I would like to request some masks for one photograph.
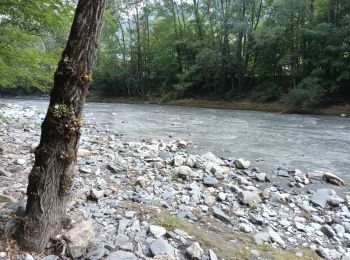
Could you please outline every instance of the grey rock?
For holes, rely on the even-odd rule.
[[[218,180],[216,178],[212,177],[206,177],[203,179],[203,183],[208,186],[216,186],[214,185],[218,184]]]
[[[263,182],[267,181],[266,180],[266,173],[256,173],[255,178],[260,181]]]
[[[95,237],[95,233],[92,227],[92,223],[88,221],[85,221],[78,224],[72,229],[64,233],[63,236],[68,242],[68,251],[71,257],[74,258],[78,258],[84,255],[85,254],[88,247],[94,244]]]
[[[115,252],[113,252],[105,259],[108,260],[137,260],[138,258],[131,252],[119,250]]]
[[[328,199],[327,201],[330,205],[335,207],[340,205],[340,204],[345,202],[345,200],[341,198],[336,195],[331,195]]]
[[[100,244],[92,250],[88,252],[89,253],[85,256],[84,257],[85,259],[94,260],[98,260],[102,258],[105,254],[106,253],[105,244],[103,243],[101,244]]]
[[[255,258],[253,259],[256,259],[260,258],[261,255],[258,250],[253,249],[250,251],[251,255]]]
[[[187,158],[182,155],[175,155],[173,159],[173,165],[176,166],[180,166],[184,164],[185,164],[186,160],[186,159]]]
[[[177,168],[177,172],[179,173],[181,178],[184,179],[191,177],[193,175],[193,171],[192,170],[189,166],[182,165]]]
[[[261,201],[261,199],[258,193],[249,191],[242,191],[238,193],[238,197],[241,203],[247,205],[248,205],[254,202],[256,203],[260,203]]]
[[[214,205],[213,210],[213,216],[220,220],[221,220],[227,223],[231,223],[231,218],[218,207],[215,207]]]
[[[56,260],[60,259],[59,256],[53,255],[49,255],[44,257],[40,260]]]
[[[104,191],[99,191],[95,189],[91,189],[89,194],[92,199],[97,200],[103,197],[104,195]]]
[[[223,192],[220,192],[217,197],[218,200],[221,201],[225,201],[227,197],[227,194]]]
[[[209,256],[210,260],[218,260],[218,259],[215,253],[212,249],[209,249]]]
[[[332,225],[333,230],[339,235],[343,235],[345,233],[345,229],[342,225],[338,224],[334,224],[336,225]]]
[[[120,246],[125,244],[129,241],[129,237],[123,234],[118,234],[115,239],[116,244]]]
[[[325,207],[329,199],[332,195],[336,195],[336,192],[332,189],[318,189],[313,195],[311,199],[311,202],[316,205],[322,207],[322,208]]]
[[[268,232],[272,240],[283,246],[284,244],[285,246],[285,242],[284,241],[278,233],[274,231],[271,227],[268,227]]]
[[[210,195],[206,196],[205,196],[204,200],[204,204],[208,206],[211,206],[215,203],[216,199],[214,196]]]
[[[119,221],[118,230],[118,234],[124,233],[126,229],[129,224],[129,220],[125,219],[120,219]]]
[[[334,237],[336,233],[335,232],[329,225],[325,225],[321,227],[321,231],[327,236],[330,237]]]
[[[79,168],[80,171],[84,173],[91,174],[93,172],[91,168],[92,167],[87,166],[83,166]]]
[[[249,214],[249,220],[252,224],[259,225],[263,225],[264,223],[262,218],[253,214]]]
[[[239,228],[242,232],[249,233],[253,231],[252,227],[248,224],[244,223],[241,223],[239,226]]]
[[[159,150],[158,157],[159,157],[164,160],[170,159],[171,158],[171,154],[169,152],[162,150],[160,152]]]
[[[167,241],[162,238],[158,238],[157,240],[153,241],[150,245],[150,250],[153,256],[155,256],[163,254],[172,254],[174,253],[174,249]]]
[[[188,248],[187,246],[186,252],[190,259],[195,260],[200,260],[202,257],[204,253],[203,249],[200,246],[198,242],[193,242]]]
[[[17,260],[35,260],[33,256],[27,253],[26,252],[25,256],[23,256],[17,257]]]
[[[174,229],[174,231],[173,229],[174,233],[182,237],[188,237],[188,233],[180,229]]]
[[[270,242],[271,238],[271,237],[269,233],[270,232],[259,232],[254,235],[255,244],[256,243],[258,245],[263,244],[265,242]]]

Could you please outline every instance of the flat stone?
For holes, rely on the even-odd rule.
[[[151,243],[150,245],[150,249],[153,256],[155,256],[165,254],[174,254],[174,249],[167,241],[160,237],[161,238],[159,238]]]
[[[238,197],[241,203],[247,205],[248,205],[255,202],[256,203],[260,203],[261,201],[261,199],[258,193],[249,191],[242,191],[238,193]]]
[[[218,207],[215,207],[214,205],[213,210],[213,216],[220,220],[221,220],[227,223],[231,223],[231,218]]]
[[[336,192],[332,189],[318,189],[313,195],[311,199],[311,202],[316,205],[322,207],[322,208],[325,207],[329,199],[332,195],[336,195]]]
[[[271,227],[268,227],[268,232],[272,240],[283,246],[284,244],[285,246],[285,242],[284,241],[278,233],[274,231]]]
[[[216,178],[212,177],[205,177],[203,180],[204,185],[211,186],[216,186],[214,185],[218,184],[218,180]]]
[[[131,252],[119,250],[115,252],[113,252],[105,259],[108,260],[137,260],[138,258]]]
[[[324,172],[320,171],[317,171],[313,172],[308,172],[306,175],[309,179],[322,180],[324,175]]]
[[[255,178],[260,181],[263,182],[267,181],[266,180],[266,175],[267,177],[266,173],[256,173]]]
[[[174,229],[174,231],[173,229],[174,233],[182,237],[188,237],[188,233],[180,229]]]
[[[203,249],[200,246],[198,242],[193,242],[188,248],[187,246],[186,252],[190,259],[195,260],[200,260],[202,257],[204,253]]]

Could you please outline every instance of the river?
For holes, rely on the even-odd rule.
[[[219,156],[235,158],[241,157],[251,161],[253,165],[269,173],[278,166],[283,166],[289,169],[299,169],[305,171],[319,170],[332,172],[342,177],[349,183],[350,179],[350,118],[344,118],[332,116],[322,116],[287,114],[237,110],[215,109],[143,104],[121,104],[99,103],[87,103],[85,107],[85,121],[100,125],[104,127],[122,134],[121,140],[130,141],[135,141],[154,138],[167,140],[172,139],[182,139],[191,140],[195,146],[189,151],[198,154],[210,151]],[[13,103],[26,106],[36,106],[45,110],[48,104],[47,100],[40,100],[0,99],[1,103]],[[264,160],[257,162],[256,160],[261,158]]]

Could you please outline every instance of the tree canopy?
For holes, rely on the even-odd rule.
[[[194,97],[224,98],[230,100],[244,98],[260,102],[268,102],[278,100],[300,106],[308,106],[336,100],[345,96],[349,97],[350,69],[350,2],[346,0],[140,0],[133,1],[119,0],[110,0],[106,12],[101,45],[93,75],[93,89],[98,95],[157,97],[161,97],[165,100],[177,98]],[[11,0],[1,5],[0,42],[0,84],[2,88],[19,86],[29,89],[48,90],[60,48],[72,14],[72,3],[68,1],[30,1],[24,5],[21,0]]]

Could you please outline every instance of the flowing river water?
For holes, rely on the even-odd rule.
[[[292,170],[297,169],[304,171],[310,171],[319,170],[332,172],[350,182],[350,118],[344,118],[333,116],[322,116],[287,114],[237,110],[215,109],[198,108],[162,105],[135,104],[87,103],[85,107],[85,121],[101,125],[122,134],[120,140],[131,141],[138,141],[144,139],[184,139],[193,141],[194,147],[189,149],[191,153],[200,154],[211,150],[215,155],[227,158],[243,158],[251,161],[253,165],[269,173],[278,166],[282,166]],[[25,106],[36,106],[46,111],[48,100],[0,99],[1,103],[12,103]]]

